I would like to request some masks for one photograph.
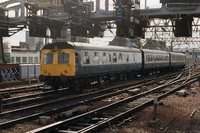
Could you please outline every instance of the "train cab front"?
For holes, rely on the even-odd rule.
[[[54,87],[65,86],[67,83],[68,85],[68,79],[75,76],[75,54],[74,49],[58,49],[57,45],[56,47],[55,45],[54,49],[43,49],[41,52],[41,65],[40,69],[41,74],[39,78],[41,82],[45,82],[48,85],[50,85]]]

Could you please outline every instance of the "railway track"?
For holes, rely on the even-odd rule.
[[[9,109],[10,111],[10,109],[18,107],[18,108],[24,106],[29,106],[37,103],[40,102],[40,103],[45,101],[50,100],[54,98],[61,97],[66,95],[69,94],[68,88],[61,88],[63,89],[59,89],[55,94],[55,91],[54,90],[44,91],[46,92],[41,92],[37,93],[24,96],[15,97],[11,98],[4,99],[3,102],[3,107],[4,111],[5,109]]]
[[[72,97],[70,98],[64,98],[57,100],[56,100],[49,102],[43,103],[38,105],[34,105],[30,107],[26,107],[24,108],[6,112],[1,113],[0,116],[1,121],[0,124],[0,128],[7,128],[14,125],[22,122],[31,120],[36,119],[38,119],[39,116],[44,115],[49,115],[62,112],[67,110],[84,104],[88,104],[92,102],[95,102],[104,98],[110,97],[114,95],[117,95],[131,89],[143,86],[143,81],[138,82],[140,83],[134,83],[139,85],[137,85],[129,84],[125,86],[123,85],[109,88],[105,89],[99,91]],[[152,84],[158,81],[158,80],[151,81],[154,79],[151,79],[146,81],[147,83],[145,84]],[[27,113],[29,114],[25,113],[23,116],[23,112],[29,112]],[[59,104],[62,103],[63,107]],[[14,116],[15,116],[15,118],[11,117]],[[164,78],[168,78],[170,77],[166,77]],[[112,91],[115,90],[114,92]],[[40,109],[43,108],[42,110]]]
[[[42,100],[44,103],[45,99],[46,101],[49,100],[57,98],[71,94],[71,91],[68,90],[68,88],[61,88],[63,89],[59,89],[58,92],[55,93],[53,89],[45,89],[44,88],[45,92],[39,92],[39,93],[24,95],[23,93],[23,96],[14,97],[10,98],[4,98],[3,103],[3,107],[4,111],[6,109],[11,110],[12,108],[16,108],[16,107],[20,108],[20,107],[33,105],[38,103],[39,101],[41,104]],[[171,75],[175,75],[177,74],[173,74]]]
[[[18,87],[14,87],[10,88],[0,89],[0,94],[3,95],[8,93],[9,94],[15,94],[27,92],[35,91],[42,90],[42,88],[39,88],[44,86],[43,83],[37,83],[39,84],[26,85]]]
[[[68,88],[61,88],[63,89],[59,89],[58,92],[55,93],[53,89],[42,89],[46,91],[44,92],[40,92],[32,94],[32,93],[30,94],[25,95],[24,93],[22,97],[20,94],[20,96],[9,98],[4,98],[3,101],[3,109],[7,111],[17,107],[18,108],[25,106],[28,106],[36,104],[39,102],[41,103],[43,100],[43,103],[46,99],[46,101],[49,100],[57,98],[71,94],[71,91],[68,90]],[[171,74],[174,75],[176,74]],[[39,91],[41,90],[40,88]]]
[[[138,94],[108,105],[99,108],[83,114],[64,120],[33,130],[27,133],[43,133],[48,132],[69,133],[83,133],[95,131],[102,130],[102,128],[106,126],[106,127],[114,123],[115,124],[119,124],[115,122],[117,122],[123,120],[137,111],[142,109],[152,104],[155,96],[157,96],[159,101],[160,100],[170,95],[191,83],[195,82],[198,80],[198,76],[199,74],[192,75],[188,74],[190,75],[186,78],[175,81],[172,81],[148,91]],[[177,85],[171,89],[165,87],[175,83],[179,83],[181,85]]]

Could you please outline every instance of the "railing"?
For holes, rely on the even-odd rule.
[[[29,81],[33,79],[35,80],[39,80],[40,70],[40,64],[0,64],[0,82],[12,81],[19,80],[29,80]]]
[[[0,64],[0,82],[10,81],[19,80],[19,64]]]

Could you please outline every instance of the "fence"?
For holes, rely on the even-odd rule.
[[[40,74],[40,64],[0,64],[0,82],[12,81],[19,80],[23,80],[38,79]]]

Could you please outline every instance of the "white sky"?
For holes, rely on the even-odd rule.
[[[10,45],[19,45],[20,40],[21,42],[25,42],[25,31],[22,31],[16,34],[11,37],[7,38],[4,39],[7,40],[12,44]],[[147,6],[150,8],[159,8],[161,7],[160,2],[160,0],[147,0]],[[145,1],[146,0],[140,0],[141,2],[141,9],[144,9],[145,3],[144,5]],[[1,3],[9,0],[0,0],[0,4]],[[102,0],[100,1],[104,1],[106,0]],[[109,1],[112,2],[112,0]]]

